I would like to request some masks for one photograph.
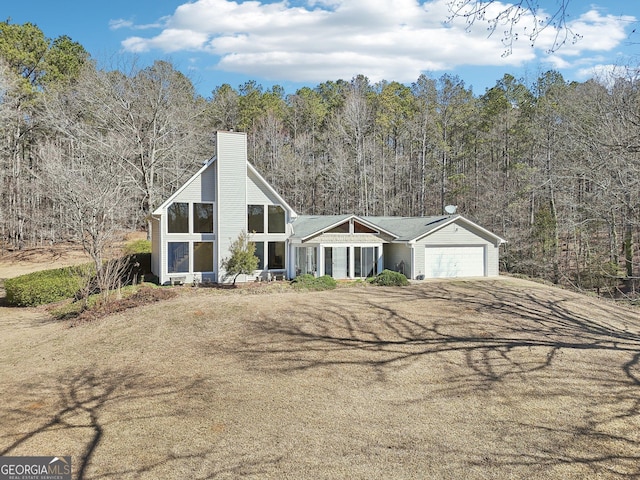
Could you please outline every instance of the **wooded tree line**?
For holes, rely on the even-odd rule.
[[[462,79],[448,74],[435,79],[422,74],[411,86],[388,80],[373,84],[364,76],[322,83],[288,94],[280,86],[264,89],[253,80],[237,87],[219,85],[207,99],[199,96],[190,80],[164,60],[139,69],[134,63],[99,69],[82,46],[65,37],[49,40],[36,26],[0,23],[0,109],[2,144],[0,151],[0,232],[3,248],[16,248],[74,239],[98,251],[118,228],[146,228],[150,213],[200,167],[213,151],[213,132],[218,129],[248,132],[250,161],[299,213],[425,216],[442,214],[445,204],[458,205],[458,212],[508,240],[500,266],[505,270],[583,287],[598,286],[611,277],[639,277],[638,240],[640,233],[640,83],[634,75],[597,82],[566,82],[557,71],[546,72],[530,85],[507,74],[482,95],[475,95]]]

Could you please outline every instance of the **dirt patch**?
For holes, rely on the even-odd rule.
[[[403,288],[347,287],[325,292],[264,291],[179,288],[175,298],[120,312],[75,328],[37,318],[0,317],[0,375],[5,393],[0,404],[3,421],[0,455],[72,455],[76,478],[115,478],[423,478],[627,478],[640,475],[640,326],[639,312],[590,297],[519,280],[499,279],[470,281],[430,281]],[[36,309],[10,309],[17,312],[41,312]]]
[[[108,303],[96,306],[79,314],[71,319],[70,326],[75,327],[85,323],[95,321],[113,314],[134,308],[140,307],[148,304],[173,298],[178,294],[175,289],[161,288],[141,287],[133,294],[125,298],[117,299],[111,299]]]

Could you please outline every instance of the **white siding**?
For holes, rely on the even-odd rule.
[[[275,205],[280,204],[279,199],[263,184],[256,177],[250,170],[247,176],[247,204],[268,204]]]
[[[417,244],[412,246],[412,279],[424,279],[425,271],[425,249],[424,244]]]
[[[426,263],[425,256],[425,246],[456,247],[484,247],[485,251],[484,258],[485,264],[484,271],[484,275],[491,276],[497,276],[499,273],[498,261],[499,257],[499,247],[494,243],[483,236],[481,232],[466,225],[461,224],[457,222],[453,222],[437,231],[417,241],[415,245],[415,252],[414,264],[416,269],[423,270],[419,272],[416,271],[416,275],[425,274],[429,277],[429,272],[424,271]],[[455,254],[453,250],[450,251]]]
[[[151,237],[152,246],[151,265],[152,273],[157,276],[161,281],[162,274],[161,259],[164,250],[161,247],[161,224],[159,219],[155,217],[152,217],[151,222],[151,230],[152,228]]]
[[[215,202],[216,198],[215,191],[216,187],[215,180],[215,175],[216,171],[215,167],[212,165],[204,171],[200,178],[200,202]]]
[[[486,268],[486,272],[487,276],[491,277],[499,275],[499,248],[493,244],[488,244],[486,248],[486,261],[487,263]]]
[[[210,165],[200,176],[196,178],[182,190],[175,200],[177,202],[193,202],[197,203],[204,202],[215,202],[215,171],[214,164]]]
[[[167,236],[166,232],[167,226],[167,215],[165,211],[161,218],[160,226],[160,230],[162,235],[161,245],[160,268],[161,273],[160,278],[160,284],[165,284],[168,280],[168,275],[167,270],[168,270],[167,247]]]
[[[397,271],[400,267],[402,262],[404,265],[404,270],[402,273],[409,278],[413,278],[411,267],[411,248],[405,244],[384,244],[384,264],[386,269]]]
[[[217,251],[215,255],[218,268],[218,282],[224,281],[224,272],[220,264],[223,259],[229,256],[229,247],[242,231],[246,231],[247,225],[247,160],[246,137],[245,133],[218,132],[217,139],[217,153],[216,157],[217,173],[217,229]],[[238,278],[238,281],[243,281],[243,278]]]
[[[464,226],[454,222],[448,225],[416,242],[425,245],[443,245],[486,244],[490,242]]]
[[[214,203],[214,234],[186,233],[167,233],[167,212],[163,209],[162,222],[155,221],[153,225],[154,234],[162,229],[163,235],[162,242],[158,237],[157,241],[160,246],[157,264],[153,266],[159,273],[154,272],[159,278],[161,284],[169,283],[172,277],[183,277],[187,283],[193,282],[195,277],[193,273],[193,257],[192,253],[194,241],[214,241],[216,237],[215,218],[216,213],[215,200],[215,193],[216,163],[214,162],[199,175],[194,178],[177,194],[172,203],[180,202],[189,203],[189,216],[192,216],[193,203]],[[188,242],[190,253],[190,265],[188,273],[180,273],[168,274],[168,242]],[[193,224],[190,220],[190,232],[193,228]],[[205,275],[208,279],[213,280],[209,275]],[[202,280],[198,272],[197,277]]]

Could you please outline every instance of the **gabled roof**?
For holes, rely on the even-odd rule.
[[[362,217],[373,223],[394,232],[397,237],[395,241],[412,243],[443,228],[448,225],[455,222],[466,225],[478,231],[484,236],[491,239],[497,244],[506,243],[505,240],[471,221],[459,215],[444,216],[416,217],[376,217],[372,216]]]
[[[195,180],[208,168],[211,166],[216,159],[215,156],[210,159],[191,177],[166,200],[158,207],[152,212],[152,215],[161,215],[163,210],[169,206],[179,194],[183,191]]]
[[[367,216],[366,219],[375,224],[383,227],[393,232],[397,238],[396,241],[406,242],[411,241],[433,230],[441,225],[449,216],[415,217],[373,216]]]
[[[166,200],[151,213],[154,215],[160,215],[175,199],[183,191],[207,169],[215,162],[216,158],[215,155],[205,163],[200,169]],[[262,182],[267,189],[278,201],[284,208],[288,210],[291,218],[295,218],[297,215],[294,210],[282,197],[259,173],[253,165],[247,162],[247,171],[255,175],[260,182]]]
[[[293,226],[294,233],[292,238],[299,239],[305,241],[314,236],[329,230],[349,220],[353,219],[365,225],[394,237],[394,242],[413,243],[437,231],[454,222],[470,227],[497,244],[506,243],[506,241],[498,236],[460,215],[450,215],[423,217],[366,216],[359,216],[351,214],[341,215],[301,215],[294,221]]]
[[[347,221],[353,219],[366,226],[396,238],[396,235],[382,226],[372,222],[365,217],[361,217],[353,214],[345,214],[341,215],[299,215],[293,224],[293,233],[292,238],[299,239],[303,241],[329,230]]]

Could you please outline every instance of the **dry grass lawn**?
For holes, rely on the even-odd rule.
[[[195,289],[183,286],[178,297],[71,328],[68,323],[50,321],[44,309],[0,308],[0,455],[73,455],[74,478],[99,479],[255,478],[260,479],[461,479],[547,479],[629,478],[640,476],[640,312],[583,295],[520,280],[503,278],[490,280],[425,282],[404,288],[354,286],[327,292]]]

